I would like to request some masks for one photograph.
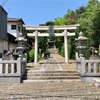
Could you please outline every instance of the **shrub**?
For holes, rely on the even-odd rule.
[[[31,49],[28,53],[28,62],[30,62],[34,61],[34,49]]]
[[[63,46],[62,45],[60,53],[62,56],[66,56],[65,55],[64,45],[64,43]]]

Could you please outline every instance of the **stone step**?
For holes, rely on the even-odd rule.
[[[30,83],[34,82],[32,83],[36,82],[40,83],[38,82],[68,82],[66,83],[77,81],[77,82],[81,82],[81,80],[79,79],[72,79],[74,80],[70,79],[65,80],[67,79],[59,79],[61,80],[55,79],[48,79],[44,80],[43,79],[41,80],[42,79],[38,80],[33,79],[35,80],[27,79],[29,80],[23,80],[23,83]],[[70,85],[69,88],[71,87]]]
[[[24,76],[24,79],[29,79],[34,80],[39,79],[37,80],[42,79],[44,80],[49,79],[79,79],[79,76]]]
[[[27,70],[27,73],[77,73],[77,71],[65,71],[59,70],[53,71],[49,70],[51,71],[47,70],[49,71],[37,70]]]
[[[78,76],[78,73],[27,73],[27,76]]]
[[[67,80],[65,81],[72,80],[80,80],[80,78],[77,71],[73,70],[72,71],[68,70],[69,71],[65,70],[45,70],[47,71],[41,70],[36,70],[28,69],[26,75],[24,76],[24,80],[22,81],[26,82],[30,82],[34,81],[32,82],[37,81],[60,81]]]

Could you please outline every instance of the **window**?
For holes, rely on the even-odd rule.
[[[11,25],[11,29],[13,30],[16,30],[16,25]]]
[[[7,52],[7,50],[4,50],[3,53],[6,54]]]
[[[0,53],[0,58],[2,58],[2,53]]]
[[[24,33],[24,29],[22,29],[22,33]]]

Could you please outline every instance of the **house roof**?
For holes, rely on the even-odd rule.
[[[23,18],[12,18],[8,17],[7,20],[9,22],[17,22],[21,21],[23,25],[24,24],[25,24],[23,20],[21,19]]]
[[[8,14],[2,6],[0,4],[0,9],[1,9],[7,14]]]
[[[15,42],[16,38],[16,37],[9,33],[7,33],[8,37],[8,41],[11,43],[17,44],[16,40]]]

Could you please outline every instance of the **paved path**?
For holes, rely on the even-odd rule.
[[[64,56],[63,58],[62,56],[57,54],[54,54],[50,57],[54,57],[55,60],[56,58],[58,65],[56,66],[60,65],[61,69],[64,70],[71,71],[69,70],[76,71],[75,66],[76,65],[75,60],[69,60],[69,63],[67,65],[65,62]],[[48,61],[48,59],[45,59],[41,60],[37,63],[39,64],[29,63],[26,65],[30,67],[27,68],[31,69],[32,68],[34,70],[39,70],[43,67],[44,63]]]
[[[53,56],[55,55],[51,55],[50,59],[49,57],[48,59],[43,65],[40,69],[40,70],[49,71],[55,71],[62,70],[62,69],[58,62],[57,63],[57,59]]]

